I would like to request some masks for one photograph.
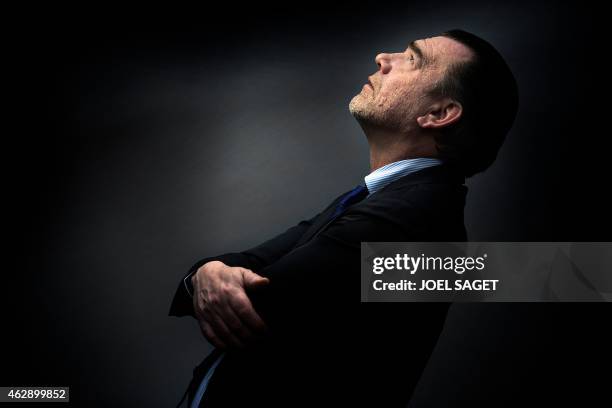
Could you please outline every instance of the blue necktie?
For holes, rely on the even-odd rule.
[[[359,185],[349,192],[345,196],[338,204],[331,218],[332,220],[341,214],[350,206],[364,199],[368,194],[368,190],[366,186]]]

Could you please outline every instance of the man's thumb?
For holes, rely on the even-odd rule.
[[[261,276],[247,269],[243,269],[243,278],[245,287],[251,289],[255,289],[266,285],[269,283],[269,279]]]

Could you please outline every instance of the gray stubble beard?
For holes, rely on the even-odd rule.
[[[401,132],[409,126],[411,111],[410,106],[403,112],[398,112],[388,109],[381,109],[384,103],[377,104],[374,100],[366,100],[361,93],[353,97],[349,104],[349,111],[362,126],[369,126],[388,129],[389,130]]]

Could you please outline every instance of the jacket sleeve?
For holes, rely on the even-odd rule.
[[[289,252],[302,236],[310,227],[319,214],[309,220],[305,220],[290,228],[283,233],[255,247],[242,252],[232,253],[228,253],[217,256],[205,258],[200,260],[191,267],[186,276],[182,277],[171,304],[169,316],[193,316],[193,312],[191,276],[203,265],[208,262],[215,260],[220,261],[229,266],[238,266],[250,269],[256,272],[275,262]]]
[[[392,241],[409,241],[414,238],[411,232],[397,226],[390,221],[364,214],[351,213],[343,216],[306,244],[294,249],[277,261],[260,270],[259,274],[270,279],[270,284],[249,295],[256,309],[272,329],[277,328],[300,331],[300,336],[308,336],[310,323],[320,325],[328,323],[335,327],[346,316],[355,314],[354,308],[360,305],[360,257],[361,242]]]

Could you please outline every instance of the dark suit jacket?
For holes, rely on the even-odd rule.
[[[271,330],[270,336],[247,350],[228,352],[211,379],[203,401],[206,407],[285,405],[388,406],[405,406],[439,336],[448,308],[448,303],[360,303],[360,242],[372,241],[466,241],[463,213],[467,189],[464,185],[464,177],[453,167],[445,164],[424,169],[398,179],[347,210],[343,215],[329,223],[329,218],[343,194],[318,215],[291,228],[282,234],[256,247],[240,253],[231,253],[204,259],[195,264],[189,274],[210,260],[219,260],[230,266],[242,266],[270,278],[270,285],[249,296]],[[169,313],[174,316],[193,315],[192,300],[181,281]],[[190,388],[192,394],[215,355],[204,361],[195,371],[195,379]]]

